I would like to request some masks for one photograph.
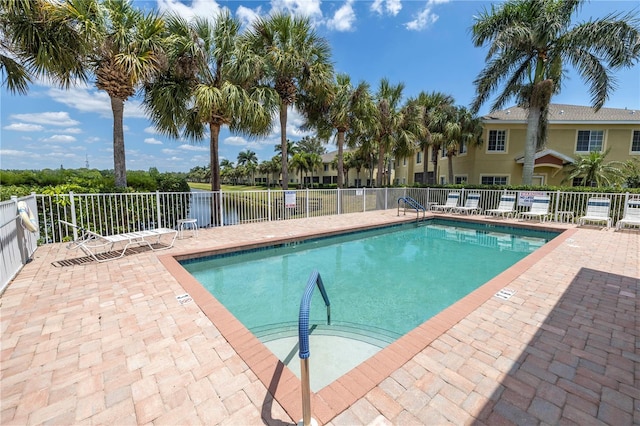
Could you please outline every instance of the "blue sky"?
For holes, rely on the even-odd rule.
[[[485,50],[472,46],[469,29],[473,22],[473,16],[492,3],[483,1],[435,0],[345,0],[333,1],[311,0],[234,1],[193,0],[150,0],[133,2],[138,7],[172,11],[186,16],[211,15],[221,8],[228,8],[246,24],[275,10],[283,10],[305,14],[314,22],[317,32],[329,41],[336,71],[349,74],[354,82],[367,81],[374,91],[385,76],[393,83],[404,82],[406,97],[415,96],[421,91],[439,91],[453,96],[459,105],[469,105],[474,96],[473,81],[484,66]],[[88,163],[91,168],[112,169],[112,118],[108,96],[96,90],[93,82],[87,86],[64,90],[42,82],[31,86],[28,96],[12,95],[2,89],[0,103],[0,169],[80,168]],[[146,170],[154,166],[161,171],[187,171],[193,167],[207,165],[209,160],[208,139],[198,142],[171,139],[157,134],[140,108],[139,97],[126,101],[124,122],[127,170]],[[260,161],[270,159],[274,154],[274,146],[279,143],[279,127],[274,127],[272,134],[266,138],[252,139],[231,134],[225,129],[220,134],[220,157],[235,162],[239,151],[249,149],[256,153]],[[640,65],[616,74],[618,87],[604,107],[640,109]],[[616,1],[602,0],[586,3],[576,20],[584,21],[616,11],[640,10],[636,0]],[[575,72],[570,72],[561,93],[553,98],[554,103],[589,105],[590,97],[585,85]],[[299,131],[300,116],[294,111],[289,115],[288,138],[296,140],[309,133]],[[334,141],[329,141],[327,151],[335,150]],[[489,113],[488,103],[479,114]]]

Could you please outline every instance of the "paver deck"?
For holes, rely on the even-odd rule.
[[[253,224],[200,230],[199,236],[176,241],[176,246],[164,252],[143,251],[114,261],[59,267],[52,263],[81,255],[60,244],[41,246],[0,298],[0,423],[4,425],[45,424],[181,424],[274,425],[295,424],[301,417],[299,381],[222,308],[175,265],[174,256],[192,256],[194,252],[222,250],[240,246],[411,219],[389,211]],[[322,424],[343,425],[366,424],[490,424],[640,424],[640,329],[638,303],[640,283],[640,233],[556,225],[568,231],[436,317],[422,325],[313,396],[312,415]],[[517,292],[507,301],[492,296],[504,286]],[[188,292],[194,301],[181,304],[175,297]]]

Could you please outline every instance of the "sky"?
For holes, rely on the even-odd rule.
[[[318,34],[329,41],[335,71],[349,74],[353,82],[366,81],[374,93],[383,77],[394,84],[403,82],[405,99],[421,92],[439,91],[454,97],[456,104],[468,106],[476,95],[473,82],[485,65],[486,49],[472,46],[470,31],[475,16],[493,2],[450,0],[272,0],[215,1],[211,0],[134,0],[134,5],[142,9],[153,8],[186,16],[211,16],[226,7],[247,26],[257,17],[280,11],[303,14],[310,18]],[[113,121],[108,95],[95,89],[95,82],[65,90],[41,81],[31,85],[27,95],[10,94],[2,86],[0,93],[0,169],[82,168],[113,169],[112,129]],[[187,172],[194,167],[209,165],[209,138],[200,141],[176,140],[157,134],[140,105],[140,96],[125,102],[124,123],[127,170],[147,170],[153,166],[161,171]],[[270,136],[256,139],[231,134],[227,129],[221,130],[219,156],[235,163],[239,152],[248,149],[255,152],[260,162],[275,156],[274,146],[280,141],[279,125],[275,125]],[[617,88],[604,106],[640,110],[640,63],[633,68],[616,72]],[[576,72],[570,70],[560,93],[552,98],[553,104],[590,105],[590,96],[585,84]],[[582,22],[614,12],[640,11],[638,0],[586,2],[575,22]],[[289,139],[295,141],[312,133],[299,130],[302,119],[296,111],[290,111],[287,133]],[[491,100],[479,111],[480,115],[488,114]],[[336,149],[333,138],[326,147],[328,152]]]

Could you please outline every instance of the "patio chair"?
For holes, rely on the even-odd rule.
[[[522,220],[527,219],[525,218],[533,219],[537,218],[540,222],[544,222],[548,218],[551,216],[549,209],[550,209],[550,196],[534,196],[530,210],[526,212],[520,212],[517,216]]]
[[[161,228],[104,236],[66,221],[60,220],[61,223],[76,229],[81,232],[79,237],[67,245],[69,249],[74,249],[78,248],[97,262],[103,262],[118,259],[124,256],[129,248],[134,247],[146,246],[153,250],[161,250],[171,248],[174,244],[178,231],[166,228]],[[165,244],[161,244],[161,240],[164,235],[171,241]],[[112,251],[117,244],[125,246],[120,250]]]
[[[450,212],[453,208],[457,207],[460,197],[460,193],[453,192],[448,194],[447,199],[445,204],[441,205],[435,205],[431,206],[431,210],[435,212]]]
[[[629,199],[626,204],[626,209],[623,218],[618,220],[616,226],[616,230],[620,230],[626,227],[640,227],[640,199]]]
[[[611,227],[612,220],[609,216],[609,213],[611,204],[611,200],[607,198],[600,198],[592,197],[588,201],[585,215],[578,218],[578,225],[580,226],[589,222],[592,223],[606,223],[607,228]]]
[[[464,206],[459,206],[452,209],[451,211],[456,213],[465,214],[481,214],[482,210],[479,206],[479,203],[481,194],[477,193],[469,193]]]
[[[504,218],[507,217],[512,217],[516,212],[514,208],[515,204],[516,198],[515,194],[503,194],[500,199],[499,206],[495,209],[489,209],[484,212],[489,216],[500,216]]]

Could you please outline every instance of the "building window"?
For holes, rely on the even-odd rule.
[[[455,184],[463,184],[467,183],[467,176],[454,176]]]
[[[506,152],[506,130],[490,130],[489,133],[487,150],[490,152]]]
[[[636,154],[640,154],[640,130],[634,130],[633,133],[631,147],[631,153]]]
[[[407,166],[407,159],[405,158],[403,158],[403,166]]]
[[[327,172],[329,170],[329,166],[328,164],[324,164],[324,168],[323,166],[324,172]]]
[[[459,150],[459,154],[466,154],[467,152],[467,143],[463,141],[460,143]]]
[[[481,184],[486,185],[507,185],[507,176],[482,176],[481,179]]]
[[[576,152],[590,152],[595,151],[602,152],[604,131],[600,130],[600,131],[579,130],[578,133],[576,149]]]
[[[422,160],[422,152],[418,152],[417,154],[416,161],[417,164],[421,164]]]

